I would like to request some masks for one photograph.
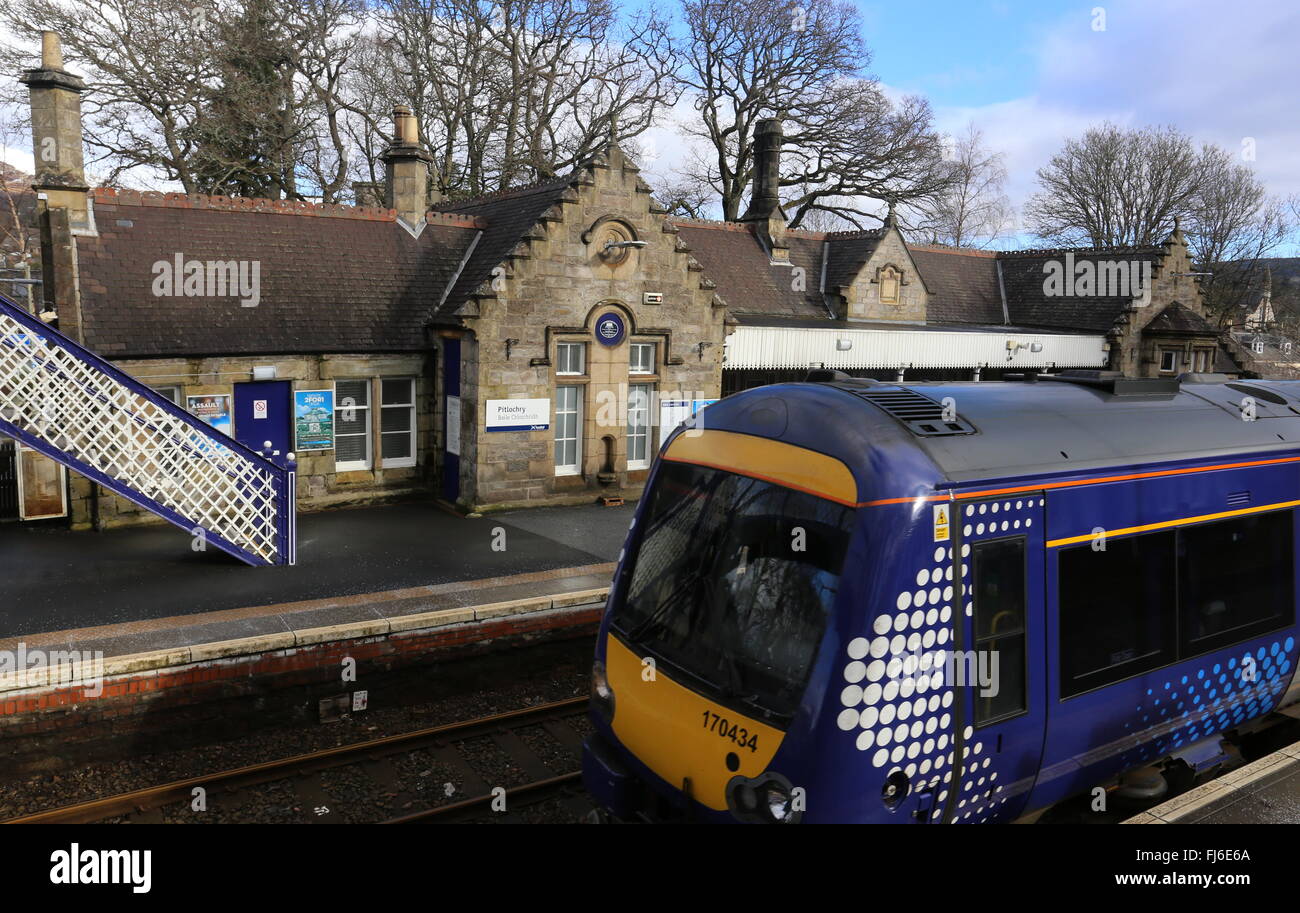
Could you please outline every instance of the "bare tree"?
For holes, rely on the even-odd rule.
[[[1202,278],[1203,298],[1223,329],[1240,322],[1259,285],[1257,262],[1275,249],[1295,227],[1285,201],[1270,197],[1252,169],[1221,147],[1205,144],[1198,149],[1188,136],[1172,128],[1124,130],[1110,123],[1087,131],[1081,139],[1071,139],[1038,174],[1040,189],[1025,207],[1031,231],[1053,242],[1096,246],[1151,245],[1162,243],[1177,223],[1184,229],[1192,259],[1211,275]]]
[[[651,125],[659,111],[675,102],[679,90],[672,78],[673,60],[667,25],[652,9],[620,21],[613,0],[380,0],[379,15],[380,41],[367,52],[372,63],[391,67],[387,82],[375,72],[363,72],[352,82],[353,107],[364,123],[363,147],[379,152],[389,105],[374,107],[381,99],[409,104],[421,122],[422,140],[435,160],[435,179],[446,196],[473,195],[549,177],[570,169],[610,141],[634,138]]]
[[[1288,201],[1270,196],[1253,170],[1246,164],[1234,161],[1233,155],[1223,148],[1212,147],[1205,150],[1205,176],[1193,202],[1186,224],[1186,236],[1193,258],[1209,275],[1202,278],[1201,285],[1206,304],[1222,328],[1239,325],[1257,302],[1257,294],[1266,280],[1266,272],[1260,262],[1279,246],[1296,227],[1288,212]]]
[[[940,137],[933,131],[931,109],[922,98],[907,98],[894,107],[874,79],[863,75],[870,58],[860,36],[860,21],[854,6],[841,0],[817,0],[792,6],[787,0],[682,0],[686,34],[681,80],[694,97],[700,120],[684,128],[688,134],[707,141],[712,159],[693,177],[714,187],[721,200],[723,218],[734,221],[741,213],[754,168],[753,131],[758,119],[775,116],[783,119],[785,135],[781,188],[790,225],[796,227],[816,211],[830,211],[859,226],[878,221],[868,199],[909,201],[940,191],[949,180],[942,165]]]
[[[929,242],[956,247],[985,247],[1004,234],[1012,224],[1013,212],[1009,200],[1003,191],[1007,176],[1002,153],[991,152],[985,145],[982,133],[972,121],[961,135],[952,140],[945,161],[953,176],[953,182],[948,189],[917,205],[908,214],[913,236]]]
[[[1159,243],[1172,230],[1174,219],[1189,216],[1205,178],[1207,162],[1189,137],[1171,128],[1127,130],[1109,123],[1088,130],[1081,139],[1071,139],[1037,174],[1040,190],[1026,203],[1026,219],[1031,232],[1055,244],[1096,246],[1151,245]]]
[[[61,33],[69,68],[80,72],[93,87],[83,100],[85,140],[92,153],[91,162],[103,161],[108,169],[107,182],[114,183],[126,170],[144,168],[166,181],[178,181],[189,193],[197,190],[190,159],[195,147],[193,128],[201,116],[205,98],[216,78],[215,60],[210,41],[215,5],[179,0],[0,0],[0,20],[30,48],[37,44],[41,30],[52,29]],[[0,49],[0,60],[10,72],[37,65],[34,54],[21,48]]]

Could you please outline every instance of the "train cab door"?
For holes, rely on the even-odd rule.
[[[961,718],[954,723],[953,779],[945,801],[944,820],[956,822],[1005,821],[1020,816],[1034,784],[1042,757],[1046,728],[1045,609],[1045,502],[1041,491],[955,502],[959,521],[953,524],[961,555],[960,622],[956,627],[951,680],[961,699]]]

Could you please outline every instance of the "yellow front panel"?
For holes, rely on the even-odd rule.
[[[849,506],[857,505],[857,486],[852,473],[842,461],[815,451],[771,439],[745,434],[708,429],[698,432],[687,432],[676,437],[664,453],[664,459],[720,469],[763,480]]]
[[[614,732],[622,744],[661,778],[680,790],[688,777],[693,798],[715,811],[726,809],[725,786],[735,776],[755,777],[767,770],[785,733],[721,706],[674,682],[657,668],[651,681],[644,680],[642,660],[613,636],[607,638],[606,671],[615,696]],[[743,731],[746,740],[756,735],[756,744],[752,750],[719,733],[720,723],[712,726],[714,715]],[[738,770],[728,770],[726,756],[734,752],[739,758]]]

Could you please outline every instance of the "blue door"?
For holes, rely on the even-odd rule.
[[[953,683],[962,702],[962,722],[955,739],[954,762],[945,811],[947,820],[969,823],[1012,820],[1024,810],[1041,764],[1046,726],[1045,614],[1044,499],[1042,492],[1021,492],[993,498],[954,502],[954,525],[960,545],[961,597]]]
[[[279,451],[281,458],[293,450],[291,427],[291,383],[287,381],[266,381],[234,384],[234,430],[236,439],[257,452],[264,450],[269,440],[272,451]]]

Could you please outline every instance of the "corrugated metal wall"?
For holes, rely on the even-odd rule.
[[[1002,369],[1061,367],[1105,367],[1107,360],[1104,335],[1033,334],[1007,331],[971,332],[922,329],[904,330],[757,327],[741,326],[727,338],[725,369],[761,369],[821,367],[842,369],[931,368],[972,368],[980,366]],[[1012,353],[1007,347],[1008,340],[1026,344]],[[847,341],[848,349],[836,348],[840,340]],[[1042,351],[1032,352],[1031,345],[1039,344]]]

